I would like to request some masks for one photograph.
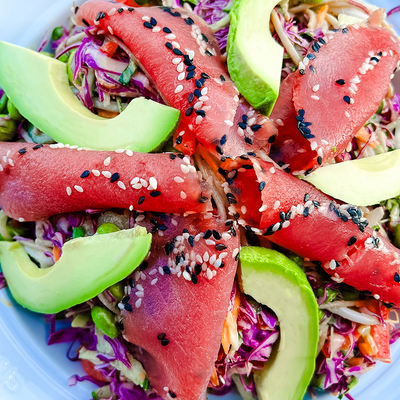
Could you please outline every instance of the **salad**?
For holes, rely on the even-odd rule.
[[[298,369],[293,377],[299,388],[281,391],[278,398],[302,398],[306,389],[312,397],[323,391],[352,400],[350,391],[377,362],[391,363],[390,345],[398,339],[400,211],[400,198],[383,198],[380,204],[365,206],[347,204],[326,195],[304,181],[317,169],[364,158],[397,157],[400,102],[391,82],[399,63],[400,46],[381,10],[357,1],[294,4],[288,1],[271,5],[270,39],[283,47],[283,57],[267,61],[279,65],[280,94],[274,97],[274,77],[262,78],[259,85],[273,93],[257,103],[259,93],[247,92],[241,79],[255,73],[255,61],[239,58],[244,15],[256,5],[263,12],[265,4],[254,2],[205,1],[164,3],[112,2],[96,0],[72,8],[70,26],[56,26],[33,53],[0,43],[1,72],[0,168],[0,259],[4,274],[0,274],[0,288],[9,287],[16,301],[28,309],[45,314],[50,327],[49,344],[72,343],[67,358],[82,364],[85,374],[71,376],[69,386],[87,380],[99,386],[92,394],[92,399],[204,399],[207,391],[221,396],[237,388],[244,398],[267,398],[263,385],[277,363],[276,350]],[[35,78],[18,87],[20,57],[28,57]],[[140,138],[130,138],[122,119],[131,112]],[[309,314],[286,328],[285,321],[296,306]],[[346,67],[338,60],[340,50],[356,49]],[[299,304],[287,302],[281,293],[299,289]],[[48,68],[61,79],[50,90]],[[262,288],[272,282],[270,294],[283,300],[275,304]],[[250,278],[257,269],[255,260],[261,260],[266,272]],[[151,149],[130,148],[151,141],[155,143]],[[102,140],[112,146],[119,141],[127,143],[112,149],[99,144]],[[47,108],[53,117],[51,122],[38,111]],[[69,321],[71,326],[57,330],[58,321]],[[301,343],[285,351],[285,340]],[[92,142],[89,149],[81,140],[85,134]],[[299,348],[310,346],[297,362]],[[31,90],[39,81],[43,95]],[[95,139],[102,128],[106,138]],[[41,100],[32,106],[31,95]],[[85,111],[74,104],[77,97]]]

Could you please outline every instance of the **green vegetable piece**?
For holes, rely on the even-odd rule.
[[[312,184],[325,193],[342,201],[359,206],[365,206],[374,205],[384,200],[390,199],[400,195],[400,150],[395,150],[390,152],[373,156],[374,157],[363,158],[325,166],[314,171],[306,176],[305,180]]]
[[[319,320],[320,320],[324,317],[325,313],[321,310],[320,309],[318,310]]]
[[[0,99],[0,114],[4,113],[6,109],[7,105],[8,98],[6,94],[4,92],[2,96]]]
[[[325,301],[325,303],[328,303],[333,301],[337,296],[339,292],[336,290],[329,288],[326,289],[327,293],[327,297]],[[317,291],[317,296],[319,297],[323,297],[324,293],[324,289],[322,288],[318,288]]]
[[[45,144],[54,143],[54,140],[46,134],[29,122],[28,123],[24,123],[24,128],[26,125],[26,129],[27,131],[29,136],[35,144],[36,143]]]
[[[55,41],[59,40],[63,35],[64,34],[64,30],[62,26],[58,26],[53,29],[51,37],[52,40]]]
[[[148,390],[150,386],[150,382],[148,378],[146,377],[148,376],[146,376],[143,382],[140,386],[145,390]]]
[[[15,120],[11,119],[10,116],[4,114],[0,114],[0,141],[11,141],[16,135],[18,131],[18,126]]]
[[[106,234],[119,231],[119,229],[115,224],[107,222],[100,225],[97,229],[96,233],[101,234]]]
[[[298,0],[302,3],[311,4],[319,4],[323,2],[325,0]]]
[[[68,52],[63,54],[59,57],[58,56],[58,60],[64,63],[67,63],[69,59],[69,55]]]
[[[315,388],[319,390],[324,390],[324,384],[326,377],[326,375],[324,374],[315,374],[312,379],[310,385]]]
[[[18,110],[13,103],[9,100],[8,99],[7,106],[7,111],[10,116],[10,118],[16,121],[21,121],[23,118],[21,114],[20,114]]]
[[[124,296],[124,286],[123,282],[119,282],[109,287],[108,290],[114,298],[118,301],[120,301]]]
[[[360,291],[350,286],[346,285],[345,286],[345,287],[341,289],[341,293],[344,300],[347,301],[354,301],[359,299],[360,295]]]
[[[88,110],[77,98],[71,89],[68,78],[66,65],[61,61],[44,56],[40,53],[0,41],[0,85],[24,117],[56,141],[90,148],[94,150],[107,150],[128,149],[138,152],[149,152],[158,148],[171,137],[180,121],[180,111],[171,107],[141,97],[133,99],[122,113],[116,117],[111,119],[101,117]]]
[[[92,400],[99,400],[99,399],[95,391],[92,391],[91,396],[92,394]]]
[[[82,226],[78,226],[80,227],[73,228],[72,237],[74,239],[81,237],[85,237],[86,233],[86,231],[84,227]]]
[[[319,319],[318,306],[314,294],[305,274],[299,266],[282,254],[276,251],[260,247],[243,247],[240,253],[243,291],[257,301],[270,307],[276,314],[279,320],[280,332],[279,348],[275,350],[263,369],[254,373],[254,377],[259,400],[298,400],[302,399],[314,372],[319,334]]]
[[[91,311],[91,315],[94,322],[97,328],[101,330],[104,334],[111,338],[115,338],[119,336],[119,331],[115,323],[115,314],[109,310],[103,307],[99,306],[94,306]]]
[[[77,50],[78,49],[72,49],[69,53],[69,55],[67,63],[67,71],[68,81],[69,81],[72,86],[73,84],[74,68],[72,68],[72,62],[74,61],[74,57]]]
[[[136,69],[136,65],[134,64],[132,60],[130,60],[128,65],[124,71],[122,72],[120,77],[118,81],[123,85],[127,85],[129,83],[132,76]]]
[[[278,97],[281,79],[281,74],[284,50],[274,39],[270,31],[270,19],[271,13],[279,0],[241,0],[234,2],[234,6],[229,14],[231,23],[229,32],[227,48],[229,73],[239,90],[251,105],[265,115],[269,115]]]
[[[21,244],[17,242],[0,242],[0,263],[12,295],[19,304],[33,311],[46,314],[54,314],[89,300],[95,297],[109,287],[129,276],[142,262],[147,255],[150,248],[152,236],[142,227],[124,230],[104,235],[96,235],[74,239],[64,243],[63,252],[59,260],[50,268],[40,269],[31,260]]]
[[[400,248],[400,223],[396,225],[394,229],[394,243],[396,246],[396,247]]]

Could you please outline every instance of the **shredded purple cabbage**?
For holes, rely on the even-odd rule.
[[[392,9],[388,11],[387,16],[389,16],[395,13],[400,12],[400,6],[397,6]]]
[[[7,283],[3,273],[1,271],[0,273],[0,289],[2,289],[6,287],[7,287]]]
[[[115,356],[115,358],[123,363],[127,368],[131,368],[131,364],[128,358],[128,351],[124,343],[122,338],[118,337],[118,338],[113,339],[105,335],[104,334],[104,339],[110,344],[114,352]]]

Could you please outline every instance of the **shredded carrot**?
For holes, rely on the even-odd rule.
[[[219,165],[214,157],[200,144],[197,147],[197,151],[206,162],[220,182],[221,184],[227,181],[225,179],[219,172]]]
[[[239,313],[240,301],[240,297],[239,290],[237,290],[235,298],[233,310],[228,313],[224,323],[221,342],[226,355],[228,353],[232,344],[232,330],[236,335],[237,329],[237,318]]]
[[[361,142],[366,143],[370,146],[374,148],[376,148],[379,144],[377,141],[373,140],[371,140],[371,135],[367,132],[365,128],[363,127],[357,132],[356,137],[356,138],[360,140]]]
[[[117,43],[109,41],[109,42],[104,43],[100,48],[100,52],[101,51],[107,55],[107,56],[112,57],[115,53],[119,46]]]
[[[353,357],[347,360],[347,364],[350,366],[358,366],[363,364],[364,362],[363,358],[359,357]]]
[[[218,386],[219,385],[219,381],[217,371],[215,367],[215,365],[213,371],[213,372],[210,378],[210,380],[214,386]]]
[[[376,352],[369,343],[365,342],[361,343],[358,343],[358,346],[362,354],[367,355],[371,357],[372,357],[376,356]]]
[[[324,22],[329,9],[329,5],[325,5],[321,7],[317,15],[316,24],[316,28],[321,28],[323,23]]]
[[[56,262],[60,259],[61,255],[61,250],[58,246],[54,246],[53,249],[53,253],[54,261]]]
[[[111,111],[99,109],[96,109],[98,115],[101,117],[110,119],[115,117],[119,115],[119,113]]]

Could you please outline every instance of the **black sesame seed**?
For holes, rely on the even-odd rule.
[[[336,82],[337,84],[342,86],[345,85],[345,80],[343,79],[338,79],[340,80],[336,80]]]
[[[316,70],[314,66],[312,65],[310,65],[309,68],[312,73],[316,73]]]
[[[200,80],[196,80],[195,83],[197,88],[200,88],[198,89],[202,88],[203,84]]]
[[[157,22],[155,18],[153,17],[151,17],[150,22],[153,26],[156,26],[157,24]]]
[[[317,201],[313,200],[312,203],[313,204],[315,208],[319,208],[320,207],[320,203]]]
[[[195,274],[198,275],[201,273],[202,269],[202,265],[200,264],[196,264],[194,268]]]
[[[232,226],[233,225],[233,221],[232,220],[228,220],[225,222],[225,226]]]
[[[319,38],[318,41],[320,44],[325,45],[326,43],[324,39],[323,38]]]
[[[31,149],[36,150],[43,147],[43,145],[42,144],[38,144],[36,145]]]
[[[130,298],[130,296],[126,296],[122,299],[122,303],[125,304],[127,304],[129,302]]]
[[[80,177],[82,178],[86,178],[90,175],[90,171],[89,170],[85,170],[81,175]]]
[[[192,66],[188,66],[186,69],[188,72],[193,71],[197,68],[196,67],[195,65],[190,65]]]
[[[246,129],[247,127],[246,123],[242,122],[238,122],[238,126],[243,129]]]
[[[91,25],[84,19],[82,19],[82,22],[88,27]]]
[[[125,304],[124,307],[126,311],[131,312],[133,311],[133,309],[131,305],[129,304]]]
[[[128,9],[129,12],[133,12],[134,10],[134,8],[130,7]]]
[[[320,46],[317,42],[312,45],[312,50],[313,48],[314,52],[318,53],[320,49]]]
[[[196,110],[195,113],[200,116],[204,118],[206,115],[205,111],[203,110]]]
[[[310,53],[310,54],[307,55],[307,59],[308,58],[311,60],[313,60],[317,57],[315,55]]]
[[[176,139],[175,143],[178,145],[180,145],[182,143],[183,139],[183,138],[182,136],[178,136]]]
[[[335,263],[337,268],[340,267],[340,263],[339,262],[335,260]]]
[[[198,279],[195,273],[192,273],[191,276],[191,280],[193,284],[197,284],[198,283]]]
[[[76,5],[74,12],[76,15],[79,9],[78,5],[77,7]]]
[[[195,89],[194,91],[194,95],[199,98],[200,96],[201,98],[201,91],[199,89]]]
[[[285,222],[286,220],[286,216],[284,212],[282,210],[279,214],[279,216],[282,222]]]
[[[221,235],[218,231],[214,230],[212,232],[213,236],[216,240],[220,240],[221,239]]]
[[[128,280],[128,283],[131,288],[134,288],[135,287],[135,283],[134,279],[130,277]]]
[[[226,80],[223,75],[220,75],[220,79],[221,81],[225,81]]]
[[[190,273],[190,267],[187,265],[185,268],[186,272]]]
[[[171,13],[171,15],[175,17],[179,17],[182,15],[178,12]]]
[[[193,18],[192,20],[189,16],[188,18],[185,19],[186,24],[189,25],[189,26],[194,24]]]
[[[254,157],[256,157],[256,153],[252,152],[247,152],[247,155]]]
[[[166,42],[165,45],[168,49],[172,50],[173,48],[172,44],[170,42]]]
[[[240,214],[237,212],[233,214],[234,219],[237,220],[240,218]],[[231,232],[233,235],[233,236],[237,236],[236,235]],[[235,228],[231,227],[231,230]],[[236,234],[236,231],[235,232]]]
[[[190,79],[194,78],[195,74],[195,71],[189,71],[186,77],[186,80],[190,80]]]
[[[300,69],[299,71],[300,75],[305,75],[306,71],[304,69]]]
[[[252,126],[251,125],[251,130],[254,132],[256,132],[262,128],[262,125],[257,124]]]
[[[161,345],[165,347],[166,346],[171,342],[167,339],[165,338],[161,340]]]
[[[346,28],[342,29],[342,33],[346,34],[347,32],[348,34],[348,30],[349,29]]]
[[[222,146],[226,144],[227,139],[227,135],[226,134],[222,136],[220,140],[220,145]]]
[[[227,247],[227,246],[221,243],[220,243],[216,245],[215,244],[215,249],[218,251],[222,251],[226,249]]]
[[[206,35],[202,33],[203,34],[201,34],[204,41],[207,42],[209,41]]]
[[[266,182],[265,181],[261,181],[259,184],[259,189],[260,193],[266,186]]]
[[[239,259],[240,253],[238,253],[235,257],[235,261],[238,261]],[[222,263],[220,267],[221,268],[223,263]]]
[[[271,144],[275,142],[277,135],[273,135],[268,138],[268,143],[272,143]]]
[[[188,102],[191,103],[194,99],[194,94],[192,93],[191,92],[188,96]]]
[[[203,236],[203,239],[209,239],[212,235],[212,231],[210,230],[206,230],[206,231]]]
[[[380,57],[384,54],[382,52],[378,52],[377,56],[378,55]]]
[[[223,155],[223,151],[221,147],[217,145],[216,148],[217,153],[221,155]]]
[[[190,59],[186,59],[185,58],[184,63],[186,66],[190,66],[193,65],[192,61]]]
[[[253,141],[250,139],[252,138],[246,137],[245,136],[244,140],[247,144],[252,145],[253,145]]]
[[[371,61],[375,61],[378,62],[381,60],[377,59],[379,58],[373,57],[372,56]]]
[[[211,57],[213,56],[213,54],[207,50],[206,49],[205,54]]]
[[[149,22],[146,21],[143,23],[144,27],[145,27],[149,29],[153,29],[153,25]]]
[[[341,213],[340,217],[343,222],[348,222],[348,217],[346,215],[342,214]]]
[[[188,108],[187,108],[185,112],[185,115],[189,117],[193,112],[193,108],[192,106]]]
[[[118,323],[118,327],[120,331],[124,331],[124,325],[122,321],[119,321]]]
[[[161,195],[161,192],[157,191],[151,191],[150,196],[153,197],[157,197]]]
[[[179,153],[177,154],[178,158],[183,159],[185,157],[183,153]]]
[[[163,32],[168,33],[172,33],[171,29],[167,28],[169,27],[164,27],[163,30]]]
[[[103,12],[99,12],[97,15],[95,20],[98,21],[101,19],[102,19],[106,17],[106,14]]]
[[[317,162],[320,166],[322,163],[322,158],[320,155],[317,159]]]
[[[285,218],[286,221],[290,220],[292,213],[290,210],[286,213]]]
[[[249,164],[246,164],[242,165],[242,169],[243,168],[248,170],[253,169],[253,166]]]
[[[314,265],[318,266],[322,266],[322,263],[319,261],[311,261]]]
[[[304,117],[305,113],[305,110],[304,109],[300,109],[298,112],[298,114],[302,117]]]
[[[230,230],[230,234],[235,237],[237,236],[237,233],[234,227],[232,226],[231,225],[229,232]],[[237,213],[238,217],[237,220],[240,216],[237,212],[236,214],[234,216],[236,220],[236,215]]]
[[[120,176],[119,173],[115,172],[117,173],[112,174],[111,179],[110,177],[110,182],[113,183],[119,180]]]
[[[140,205],[144,202],[145,198],[144,196],[141,196],[138,201],[138,205]]]
[[[350,104],[351,99],[350,98],[350,97],[346,95],[346,96],[343,97],[343,100],[348,104]]]
[[[209,79],[210,78],[208,74],[203,72],[202,71],[201,76],[203,79]]]
[[[163,266],[163,270],[166,275],[171,275],[171,272],[169,267],[167,266]]]
[[[304,196],[304,202],[306,202],[310,200],[310,194],[308,193],[307,192]]]
[[[174,48],[173,51],[174,54],[180,56],[182,56],[183,55],[182,51],[176,48]]]
[[[170,153],[169,157],[170,157],[171,160],[175,160],[176,159],[176,155],[174,153]]]
[[[396,283],[400,283],[400,274],[397,272],[395,272],[394,276],[394,280]]]
[[[22,155],[26,153],[27,151],[27,149],[25,148],[23,148],[18,151],[20,155],[21,154]]]
[[[167,227],[163,224],[159,224],[161,225],[158,225],[159,230],[163,231],[167,230]]]
[[[125,10],[122,8],[120,8],[117,10],[119,14],[120,13],[121,13]]]
[[[166,334],[165,333],[161,333],[157,335],[157,339],[161,341],[162,340],[166,338]]]
[[[169,391],[168,393],[171,398],[176,398],[177,397],[175,393],[173,391]]]
[[[237,201],[235,197],[232,193],[227,193],[226,196],[229,204],[237,204]]]
[[[347,246],[351,246],[355,244],[357,240],[356,236],[352,236],[349,240],[347,244]]]
[[[189,236],[188,241],[189,244],[192,248],[194,245],[194,240],[192,236]]]
[[[309,215],[309,208],[307,207],[305,207],[303,211],[303,215],[304,217],[308,217]]]

